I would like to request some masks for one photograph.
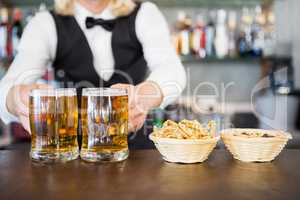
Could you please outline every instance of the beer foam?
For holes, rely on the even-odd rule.
[[[56,92],[55,89],[35,89],[31,91],[30,96],[34,97],[37,96],[43,96],[54,97],[56,96]]]
[[[49,96],[53,97],[58,96],[77,96],[77,93],[75,88],[60,88],[56,89],[36,89],[31,91],[30,96]]]
[[[82,94],[82,96],[124,96],[128,95],[128,93],[126,89],[122,89],[108,88],[84,88]]]
[[[56,96],[77,96],[77,93],[75,88],[60,88],[56,89]]]

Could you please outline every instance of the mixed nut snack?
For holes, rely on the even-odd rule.
[[[285,135],[283,135],[279,130],[278,132],[270,131],[264,130],[266,131],[253,130],[249,130],[247,131],[233,131],[233,136],[235,136],[247,138],[266,138],[285,137]]]
[[[156,137],[163,138],[184,139],[210,139],[215,137],[216,133],[216,125],[215,121],[210,121],[206,124],[208,125],[203,125],[197,121],[196,120],[190,121],[192,120],[183,120],[178,123],[175,122],[170,120],[168,120],[164,123],[162,128],[155,128],[154,131],[153,135]]]

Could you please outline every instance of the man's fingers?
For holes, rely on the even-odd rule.
[[[129,130],[130,132],[134,132],[140,129],[144,124],[146,117],[146,115],[142,114],[139,115],[134,118],[131,118],[129,122]]]
[[[138,130],[142,128],[144,124],[146,119],[146,115],[143,115],[139,116],[136,120],[136,130]]]
[[[53,89],[54,88],[50,85],[44,84],[37,84],[37,88],[38,87],[37,89]]]
[[[134,124],[133,124],[130,122],[129,121],[128,128],[128,132],[130,133],[135,132],[135,129]]]
[[[128,84],[114,84],[116,85],[112,85],[111,88],[116,89],[127,89],[131,86]]]
[[[25,116],[29,114],[28,106],[29,104],[29,95],[31,86],[27,86],[29,87],[19,87],[15,90],[14,99],[14,100],[16,103],[17,108],[19,115],[25,115]]]
[[[111,86],[111,88],[120,89],[125,89],[128,91],[129,101],[129,130],[134,131],[141,128],[143,125],[145,121],[147,112],[148,112],[146,104],[143,99],[142,96],[138,95],[138,88],[132,85],[126,84],[118,84]],[[142,88],[144,88],[148,89],[146,84],[145,85],[141,85],[141,92],[143,90],[146,90]],[[147,94],[150,92],[144,92]],[[143,95],[143,92],[140,93]],[[142,87],[142,86],[146,86],[144,87]]]
[[[129,108],[129,117],[133,117],[134,118],[140,115],[146,115],[147,113],[143,107],[138,105],[136,105],[132,108]]]
[[[132,119],[133,120],[143,115],[145,115],[145,113],[140,111],[139,109],[130,109],[129,112],[129,119]]]
[[[28,110],[29,104],[29,96],[32,90],[37,89],[49,89],[53,88],[49,85],[45,84],[32,84],[30,85],[26,85],[25,87],[19,86],[21,87],[17,87],[14,97],[17,104],[18,110],[20,115],[23,115],[28,116],[29,112],[29,108]]]
[[[26,131],[30,134],[31,134],[30,125],[29,119],[28,116],[23,116],[22,114],[19,118],[21,123]]]

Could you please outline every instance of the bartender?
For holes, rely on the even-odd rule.
[[[0,117],[5,122],[19,121],[28,132],[30,132],[28,110],[28,102],[30,91],[34,89],[49,87],[45,85],[37,84],[37,80],[45,74],[50,65],[54,70],[55,80],[63,87],[75,87],[80,89],[86,87],[102,87],[125,88],[129,90],[129,127],[132,132],[139,130],[144,124],[148,111],[157,107],[163,107],[172,102],[180,95],[186,84],[186,73],[172,46],[167,24],[162,14],[155,4],[148,2],[141,3],[130,0],[55,0],[55,11],[44,11],[37,14],[26,27],[19,46],[18,53],[4,78],[0,83]],[[136,134],[136,138],[128,142],[132,148],[144,147],[148,141],[147,136],[141,133]]]

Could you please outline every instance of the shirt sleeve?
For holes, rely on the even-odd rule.
[[[186,73],[184,68],[172,45],[168,25],[164,17],[160,11],[154,3],[146,2],[141,5],[140,11],[138,13],[136,21],[136,32],[137,36],[143,47],[144,56],[147,62],[149,68],[151,72],[148,79],[157,83],[160,87],[163,93],[164,97],[161,107],[164,107],[173,102],[180,96],[186,85]]]
[[[18,119],[10,113],[8,111],[6,105],[6,98],[9,91],[12,86],[20,84],[28,84],[36,82],[40,78],[45,74],[47,67],[53,58],[56,48],[57,39],[54,21],[52,17],[49,12],[41,12],[36,15],[29,23],[25,29],[18,48],[18,52],[16,56],[7,73],[0,82],[0,89],[1,93],[0,98],[0,116],[4,123],[9,123],[13,121],[18,121]]]

